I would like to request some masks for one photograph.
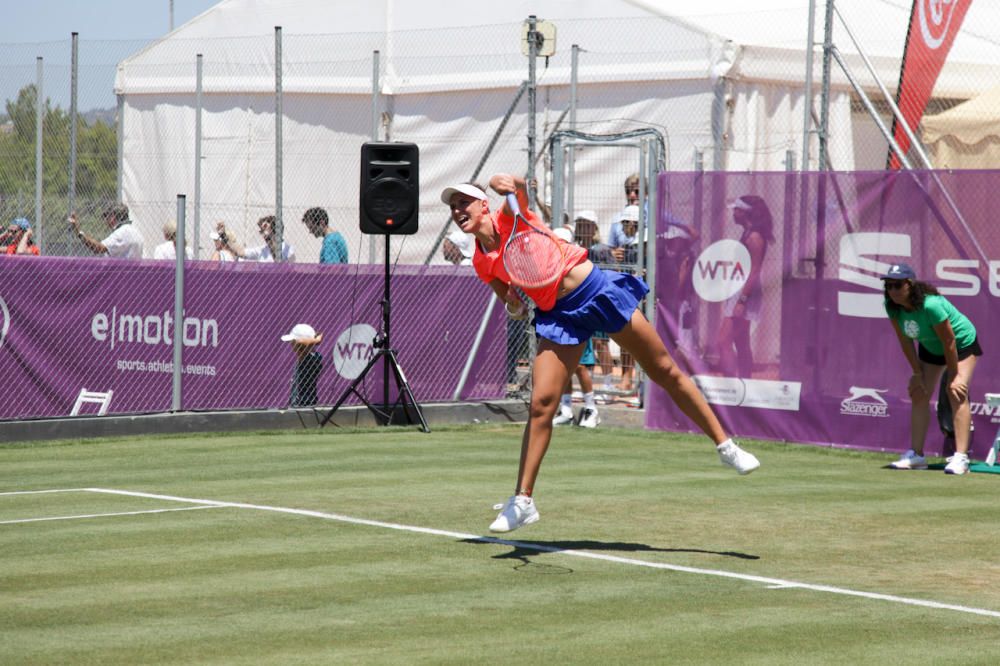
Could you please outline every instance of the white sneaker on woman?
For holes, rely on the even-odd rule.
[[[553,420],[553,425],[556,426],[573,423],[574,419],[572,408],[564,404],[561,403]]]
[[[757,469],[760,465],[759,460],[752,454],[742,449],[732,440],[729,440],[717,446],[717,450],[722,463],[734,468],[741,475],[746,475]]]
[[[910,449],[903,454],[900,459],[890,464],[889,467],[893,469],[906,470],[923,469],[927,469],[928,465],[925,457],[921,455],[916,454],[914,450]]]
[[[969,470],[969,459],[967,453],[956,453],[947,459],[947,464],[944,469],[945,474],[960,475],[965,475]]]
[[[489,528],[491,532],[509,532],[538,521],[540,515],[531,497],[523,495],[517,495],[509,498],[505,505],[496,505],[503,508]]]

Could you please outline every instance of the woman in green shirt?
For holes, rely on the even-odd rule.
[[[911,422],[911,449],[890,466],[896,469],[925,469],[927,465],[923,450],[930,418],[929,402],[934,388],[941,379],[942,372],[947,371],[947,396],[954,414],[955,438],[955,454],[949,458],[944,472],[948,474],[965,474],[969,468],[968,452],[971,428],[969,387],[977,359],[983,352],[978,342],[975,328],[966,316],[960,312],[930,284],[918,281],[915,272],[908,264],[894,264],[882,278],[885,289],[885,307],[904,354],[913,371],[907,388],[912,401]]]

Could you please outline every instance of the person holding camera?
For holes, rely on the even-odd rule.
[[[211,261],[224,262],[235,262],[240,255],[242,249],[236,239],[232,237],[226,229],[223,222],[217,223],[216,231],[210,234],[210,238],[214,242],[215,248],[211,257]]]

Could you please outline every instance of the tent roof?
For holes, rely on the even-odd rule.
[[[282,27],[283,83],[285,91],[370,93],[372,51],[380,51],[382,91],[392,93],[513,86],[526,78],[527,66],[518,46],[522,23],[530,13],[557,25],[556,52],[544,71],[545,83],[569,83],[570,45],[581,46],[579,81],[701,79],[724,75],[734,79],[778,81],[802,85],[810,0],[700,0],[691,4],[670,0],[546,0],[476,3],[460,0],[439,0],[432,4],[391,0],[363,3],[352,0],[225,0],[118,65],[117,93],[193,92],[195,54],[204,53],[204,91],[266,92],[274,89],[275,26]],[[935,96],[966,98],[993,85],[1000,55],[1000,2],[973,2],[935,91]],[[895,86],[909,18],[909,0],[839,0],[836,6],[890,88]],[[864,84],[870,82],[842,25],[835,20],[834,39]],[[815,41],[822,42],[825,1],[817,0]],[[835,71],[837,85],[844,86],[843,75]],[[818,82],[820,70],[817,56],[815,74]]]
[[[924,143],[934,143],[950,135],[965,145],[973,145],[990,136],[997,136],[1000,131],[1000,85],[978,96],[939,114],[924,117],[922,121]]]

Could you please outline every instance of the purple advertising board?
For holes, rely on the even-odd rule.
[[[181,325],[183,341],[181,406],[184,410],[287,407],[296,358],[289,344],[279,339],[297,323],[308,323],[325,336],[317,349],[323,354],[324,368],[318,379],[319,404],[333,405],[372,358],[375,335],[382,328],[383,266],[187,262],[184,279],[184,315],[180,323],[174,315],[174,263],[101,259],[0,257],[0,371],[7,397],[0,404],[0,420],[68,416],[81,390],[113,392],[109,413],[167,412],[172,406],[173,334]],[[477,351],[472,346],[493,295],[467,267],[396,266],[390,280],[390,341],[418,403],[453,400],[468,358],[474,356],[459,398],[484,399],[504,397],[506,387],[506,338],[504,309],[493,307]],[[358,390],[374,403],[383,402],[382,363],[366,375]],[[390,401],[397,398],[396,382],[390,378]],[[345,404],[360,404],[352,394]]]
[[[1000,413],[985,401],[985,393],[1000,393],[1000,352],[993,333],[1000,329],[1000,230],[995,221],[995,193],[1000,191],[1000,171],[950,172],[770,173],[664,173],[658,180],[656,315],[658,331],[716,410],[727,429],[737,435],[869,449],[903,451],[910,447],[910,400],[906,391],[911,370],[884,309],[883,285],[879,278],[893,263],[906,262],[974,323],[984,355],[978,359],[970,390],[974,428],[972,455],[984,458],[1000,425]],[[660,388],[653,386],[647,408],[648,427],[692,432],[693,427]],[[927,440],[927,452],[940,453],[946,441],[934,422]],[[744,233],[749,215],[763,232],[763,244]],[[742,289],[754,270],[760,277],[760,291]],[[754,266],[751,256],[754,242],[763,253]]]

